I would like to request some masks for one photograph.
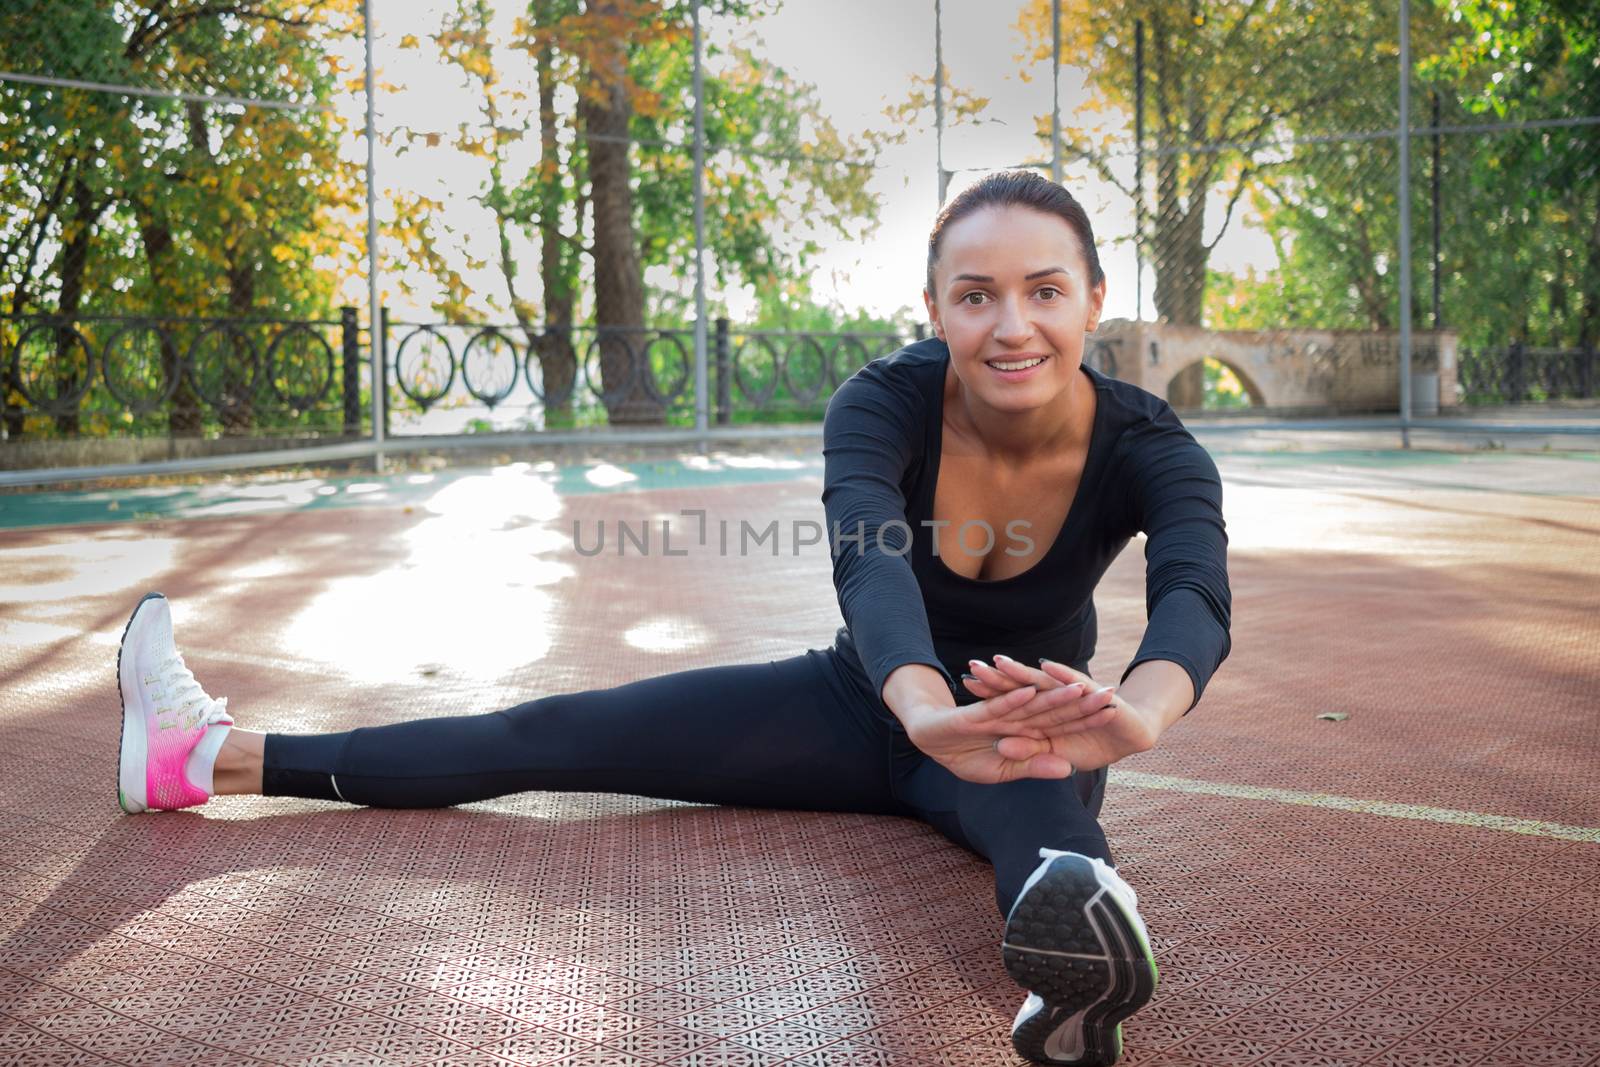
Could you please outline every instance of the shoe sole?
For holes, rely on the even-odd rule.
[[[1001,952],[1006,969],[1016,982],[1042,999],[1043,1007],[1016,1023],[1012,1042],[1019,1053],[1036,1062],[1101,1067],[1117,1062],[1123,1050],[1121,1022],[1147,1004],[1159,978],[1154,957],[1132,921],[1086,859],[1074,856],[1056,857],[1038,882],[1020,898],[1008,919]]]
[[[135,723],[130,720],[126,700],[129,691],[137,691],[137,678],[130,678],[127,672],[133,669],[131,662],[125,665],[123,655],[133,623],[144,604],[153,599],[165,599],[161,593],[148,593],[143,597],[130,615],[120,642],[117,663],[119,697],[122,707],[122,724],[119,751],[118,802],[123,811],[130,814],[146,812],[147,806],[135,797],[146,792],[147,784],[144,780],[147,760],[147,732],[142,717]]]

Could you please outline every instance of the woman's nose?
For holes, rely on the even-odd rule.
[[[1025,306],[1013,297],[1000,300],[994,332],[995,339],[1004,344],[1015,345],[1026,341],[1034,332],[1032,323],[1027,314]]]

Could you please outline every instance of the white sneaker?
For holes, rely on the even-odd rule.
[[[212,724],[233,724],[226,710],[226,699],[212,699],[194,678],[174,644],[169,603],[159,592],[146,595],[135,608],[126,626],[118,656],[118,676],[123,708],[118,787],[119,804],[128,813],[193,807],[209,799],[209,792],[190,781],[185,770],[188,757]]]
[[[1097,858],[1041,847],[1042,862],[1025,883],[1007,917],[1002,954],[1008,973],[1029,992],[1013,1023],[1012,1040],[1018,1052],[1034,1062],[1102,1067],[1116,1062],[1123,1052],[1121,1022],[1145,1005],[1154,993],[1159,976],[1135,893],[1112,866]]]

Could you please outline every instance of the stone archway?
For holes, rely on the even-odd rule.
[[[1174,409],[1199,411],[1205,408],[1204,385],[1207,361],[1213,361],[1226,368],[1238,381],[1251,408],[1265,407],[1267,403],[1266,396],[1247,371],[1229,360],[1212,354],[1192,363],[1173,374],[1167,383],[1166,398]]]
[[[1108,319],[1091,335],[1084,361],[1191,412],[1202,408],[1204,361],[1212,358],[1234,371],[1256,408],[1281,413],[1397,411],[1399,394],[1399,346],[1396,334],[1374,331],[1289,329],[1212,331],[1199,327]],[[1413,335],[1414,371],[1437,372],[1440,402],[1444,408],[1456,403],[1456,335],[1449,331],[1416,331]]]

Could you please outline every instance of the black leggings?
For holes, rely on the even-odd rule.
[[[392,808],[444,807],[524,791],[610,792],[712,804],[898,815],[924,820],[954,842],[994,863],[996,904],[1004,917],[1046,846],[1112,859],[1097,819],[1104,790],[1104,769],[1060,779],[1028,778],[998,785],[964,781],[911,745],[900,724],[871,691],[867,679],[830,648],[775,661],[691,669],[600,689],[544,696],[505,710],[479,715],[435,717],[320,735],[266,735],[263,793]]]

